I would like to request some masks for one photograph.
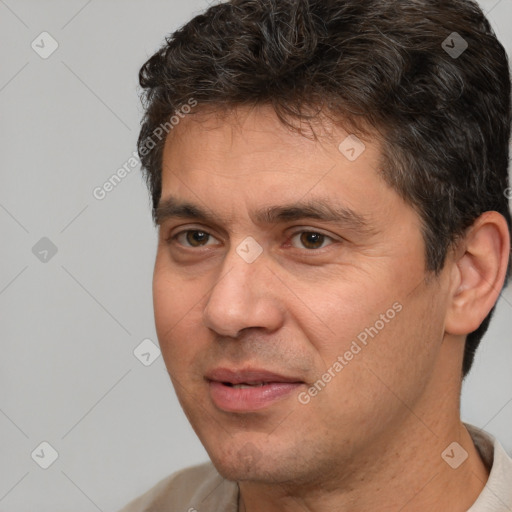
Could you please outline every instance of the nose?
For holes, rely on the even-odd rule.
[[[283,323],[284,313],[275,292],[275,276],[266,264],[264,251],[252,264],[246,261],[233,249],[224,260],[222,271],[211,291],[203,312],[203,323],[221,336],[236,338],[243,329],[252,328],[262,328],[271,332],[280,328]]]

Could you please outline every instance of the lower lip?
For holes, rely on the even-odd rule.
[[[285,397],[300,387],[302,383],[270,383],[259,387],[241,388],[236,388],[228,386],[216,381],[209,381],[210,395],[215,405],[220,409],[229,412],[248,412],[260,410]]]

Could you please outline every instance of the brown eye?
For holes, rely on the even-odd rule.
[[[292,240],[299,236],[300,243],[303,247],[309,250],[319,249],[325,247],[324,243],[328,240],[332,240],[332,238],[328,236],[321,233],[309,231],[304,231],[295,234],[292,238]]]
[[[179,233],[173,237],[175,239],[181,244],[187,247],[201,247],[207,245],[209,241],[214,238],[208,233],[200,230],[187,230]]]

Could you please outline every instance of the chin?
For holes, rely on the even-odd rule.
[[[260,451],[254,442],[248,441],[247,442],[233,443],[223,449],[217,445],[211,450],[207,450],[211,460],[220,475],[229,481],[249,481],[267,483],[288,482],[299,478],[300,468],[299,461],[292,457],[287,462],[284,454],[279,454],[277,450],[268,445]]]
[[[222,440],[216,436],[215,438],[203,439],[203,444],[213,464],[219,473],[225,478],[232,481],[247,480],[258,480],[268,474],[268,466],[272,466],[269,460],[268,454],[259,449],[256,443],[244,436],[235,435],[237,436],[222,436]]]

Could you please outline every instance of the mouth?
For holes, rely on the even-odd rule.
[[[234,383],[228,382],[222,382],[222,384],[226,385],[226,386],[235,388],[236,389],[249,389],[255,387],[261,387],[269,384],[268,382],[248,383],[232,384]]]
[[[226,412],[254,412],[269,407],[274,403],[290,396],[293,392],[306,383],[299,378],[282,375],[262,369],[238,369],[218,368],[206,374],[205,378],[209,385],[210,396],[215,406],[219,409]]]

